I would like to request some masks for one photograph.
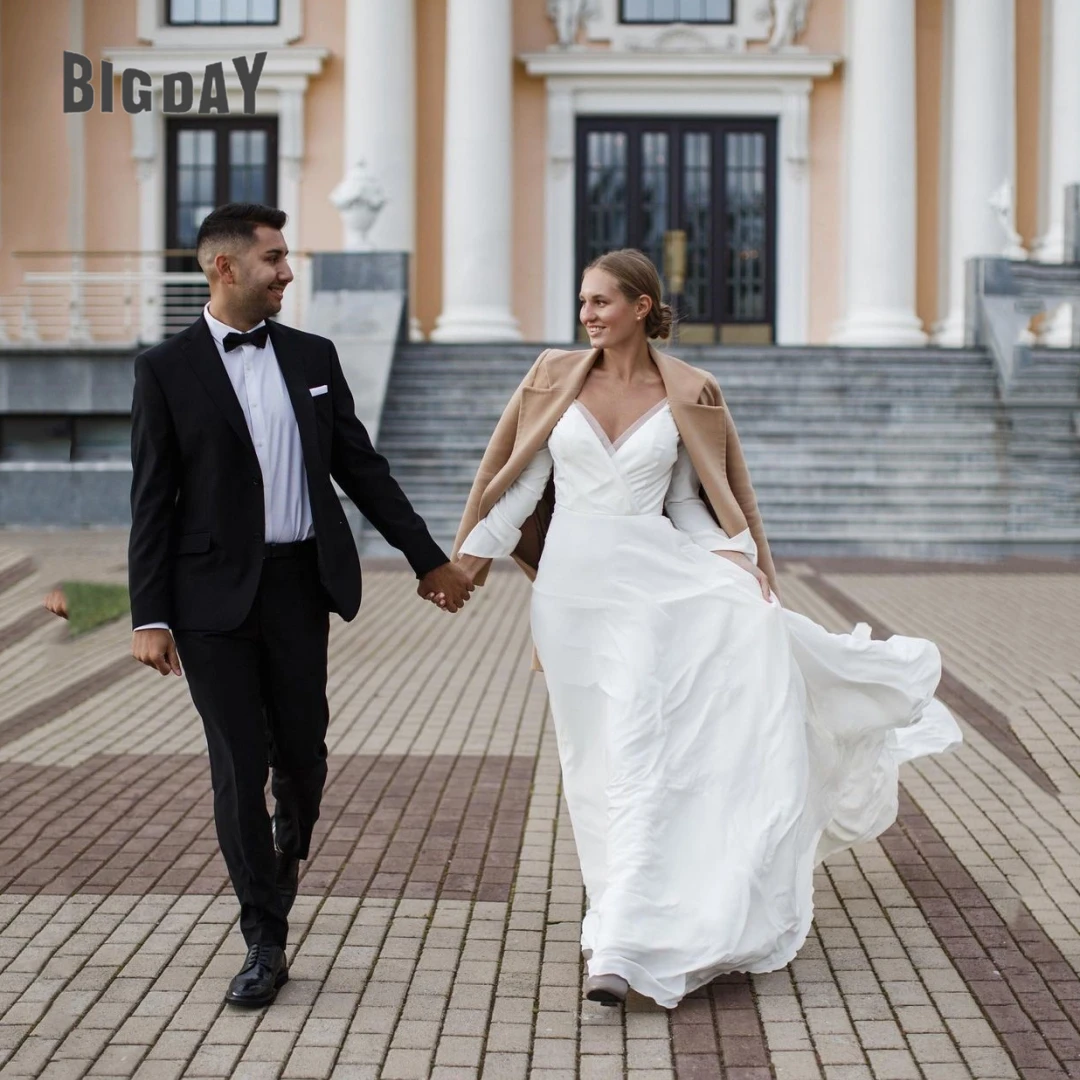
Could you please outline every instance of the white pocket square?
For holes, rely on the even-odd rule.
[[[328,385],[320,385],[322,386],[310,387],[310,393],[312,397],[319,396],[328,393]]]

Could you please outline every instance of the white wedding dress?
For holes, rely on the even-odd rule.
[[[589,904],[581,935],[591,974],[615,973],[663,1006],[672,1007],[686,994],[726,971],[770,971],[789,963],[803,943],[812,920],[813,868],[824,856],[882,832],[896,817],[899,762],[958,744],[961,732],[947,709],[933,697],[940,677],[939,649],[930,641],[898,636],[875,642],[863,623],[851,634],[836,634],[764,597],[752,574],[711,551],[736,548],[757,559],[749,530],[731,539],[721,531],[698,496],[698,481],[666,401],[650,410],[613,444],[583,406],[575,401],[556,425],[547,444],[462,545],[462,552],[492,558],[511,553],[554,468],[556,503],[532,594],[531,629],[547,682],[568,804]]]

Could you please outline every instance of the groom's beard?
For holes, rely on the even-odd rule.
[[[248,323],[253,326],[264,320],[268,320],[279,311],[279,306],[273,302],[269,292],[270,283],[265,283],[244,289],[238,308]]]

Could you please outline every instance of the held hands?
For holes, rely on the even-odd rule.
[[[764,572],[742,552],[722,550],[712,552],[728,559],[749,573],[758,580],[765,601],[771,600],[771,591],[768,579]]]
[[[170,631],[162,629],[146,629],[133,631],[132,656],[141,663],[153,668],[164,676],[171,673],[180,676],[182,672],[174,640]]]
[[[463,607],[475,587],[473,576],[464,569],[460,562],[448,562],[430,571],[421,578],[417,590],[418,595],[450,613],[455,613]]]

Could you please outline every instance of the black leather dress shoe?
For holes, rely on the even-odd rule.
[[[272,1004],[278,991],[289,979],[284,950],[280,946],[268,945],[251,945],[248,950],[242,970],[232,979],[225,997],[227,1003],[243,1007],[256,1008]]]

